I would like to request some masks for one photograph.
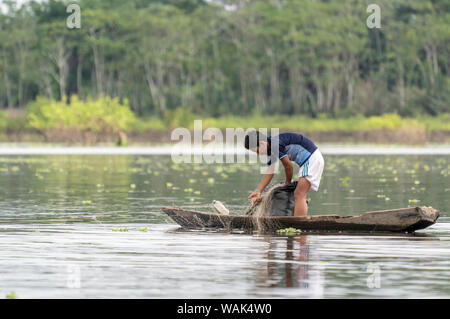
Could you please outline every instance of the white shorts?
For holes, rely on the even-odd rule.
[[[309,159],[300,167],[299,173],[299,177],[305,177],[309,181],[311,185],[311,190],[318,191],[322,174],[324,167],[324,160],[322,155],[319,149],[316,149]]]

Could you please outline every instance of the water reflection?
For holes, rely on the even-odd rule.
[[[72,156],[21,156],[0,157],[0,221],[14,222],[38,220],[45,222],[51,220],[63,222],[67,220],[84,222],[92,216],[103,222],[119,221],[136,222],[136,213],[159,212],[162,207],[173,205],[205,211],[209,211],[211,200],[216,199],[225,203],[233,214],[241,214],[248,206],[247,196],[260,179],[259,166],[250,164],[175,164],[166,156]],[[327,168],[324,174],[320,192],[311,193],[312,202],[309,211],[310,215],[327,214],[354,215],[369,211],[420,205],[432,206],[441,211],[441,217],[448,216],[450,209],[449,156],[326,156]],[[168,220],[162,214],[154,216],[154,223],[164,223]],[[282,179],[282,171],[275,178]]]
[[[175,205],[209,212],[211,199],[223,200],[235,215],[247,208],[247,195],[260,179],[259,167],[233,164],[220,166],[200,164],[184,166],[171,163],[168,157],[154,156],[0,156],[0,271],[1,277],[0,294],[16,291],[20,298],[35,297],[102,297],[244,298],[399,297],[449,297],[450,241],[449,156],[328,156],[322,191],[312,194],[311,214],[336,213],[340,215],[358,214],[366,211],[420,205],[430,205],[442,211],[438,223],[414,235],[312,234],[290,237],[237,233],[176,231],[177,226],[161,211],[161,207]],[[381,265],[381,289],[367,288],[367,266],[370,262]],[[67,265],[74,265],[81,269],[81,289],[66,288]],[[128,228],[128,232],[116,232],[112,228]]]
[[[303,235],[299,236],[285,238],[277,237],[267,237],[269,247],[267,253],[267,264],[263,272],[261,272],[258,283],[265,288],[290,288],[294,290],[289,294],[293,297],[312,298],[322,298],[324,289],[323,274],[323,270],[319,262],[320,258],[316,246],[310,243],[314,240],[314,236]]]

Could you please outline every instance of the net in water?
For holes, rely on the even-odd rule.
[[[246,214],[251,215],[255,217],[272,216],[293,216],[294,206],[294,192],[298,182],[296,181],[290,184],[278,183],[271,186],[265,191],[261,194],[261,198],[259,202],[254,206],[247,209]]]

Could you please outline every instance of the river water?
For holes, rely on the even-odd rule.
[[[303,234],[293,237],[207,231],[190,231],[181,229],[160,211],[162,207],[176,205],[211,212],[210,202],[214,199],[223,201],[234,215],[248,207],[247,195],[255,188],[261,176],[258,164],[174,164],[169,155],[54,155],[0,155],[0,299],[14,291],[18,298],[273,298],[446,298],[450,297],[450,159],[447,154],[421,155],[362,155],[325,155],[326,167],[319,192],[311,194],[310,215],[327,214],[353,215],[369,211],[422,205],[431,206],[442,211],[438,223],[413,235],[403,234]],[[283,172],[278,172],[277,180],[283,180]]]

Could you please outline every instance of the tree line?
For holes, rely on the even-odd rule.
[[[77,2],[81,9],[81,29],[69,29],[66,24],[68,1],[30,1],[19,7],[15,1],[5,0],[0,18],[0,108],[22,108],[40,96],[60,101],[75,95],[82,99],[106,96],[128,100],[131,108],[138,116],[153,115],[162,116],[173,109],[186,108],[206,116],[266,114],[305,114],[314,117],[325,112],[333,116],[370,115],[394,112],[407,116],[423,114],[437,115],[450,109],[450,2],[446,0],[377,0],[381,10],[381,28],[368,28],[366,24],[368,1],[364,0],[155,0],[81,0]]]

